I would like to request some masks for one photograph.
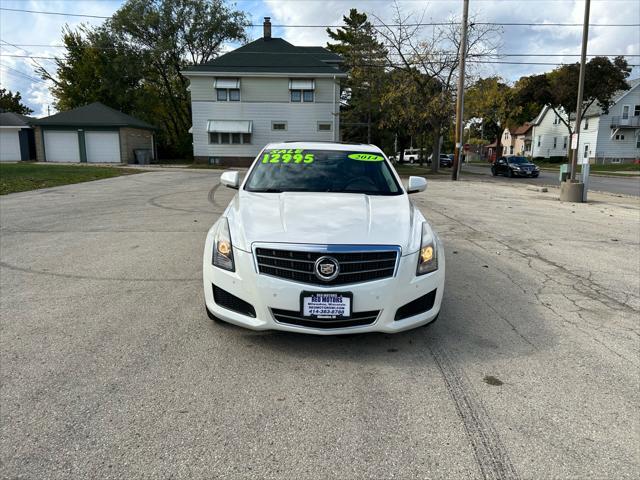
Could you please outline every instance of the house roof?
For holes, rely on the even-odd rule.
[[[150,124],[107,106],[99,102],[95,102],[87,105],[32,121],[35,125],[48,126],[60,126],[125,127],[129,127],[145,129],[153,129],[157,128]]]
[[[620,90],[616,92],[613,96],[613,104],[617,103],[628,93],[632,90],[640,85],[640,78],[626,81],[630,88],[627,90]],[[595,101],[583,113],[583,117],[589,117],[598,116],[604,113],[601,108]],[[572,114],[571,119],[575,119],[575,114]]]
[[[30,127],[30,125],[35,119],[13,112],[0,112],[0,126],[7,127]]]
[[[204,64],[190,66],[184,70],[185,74],[200,72],[225,73],[291,73],[345,75],[335,64],[341,61],[341,57],[322,47],[297,47],[280,38],[261,38],[252,42]]]
[[[524,135],[533,127],[533,123],[525,122],[524,124],[516,128],[514,134],[517,135]]]

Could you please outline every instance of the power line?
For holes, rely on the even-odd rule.
[[[499,60],[468,60],[469,63],[482,64],[494,64],[517,65],[536,65],[557,66],[566,65],[566,63],[540,62],[501,61]],[[27,55],[17,55],[0,53],[0,57],[4,56],[9,57],[36,59],[56,60],[56,57],[33,56]],[[352,64],[352,66],[371,67],[403,67],[406,65],[400,64],[386,63],[381,65],[371,64]],[[501,56],[488,54],[487,55],[498,59]],[[412,65],[419,66],[421,63],[414,62],[409,64]],[[629,64],[630,67],[638,67],[640,64]],[[243,67],[253,67],[250,65],[246,65]]]
[[[580,53],[500,53],[496,54],[488,53],[480,53],[478,54],[473,54],[470,56],[493,57],[579,57]],[[67,45],[49,45],[45,43],[13,43],[13,47],[58,48],[67,48]],[[616,53],[591,53],[586,56],[589,57],[640,57],[640,54]],[[118,47],[98,47],[91,45],[86,48],[102,50],[118,50]],[[443,55],[454,55],[458,52],[439,52]],[[297,55],[316,55],[313,53],[301,53]],[[278,52],[263,52],[268,53],[278,54]],[[238,54],[243,52],[234,52]],[[246,52],[250,53],[254,52]]]
[[[0,68],[3,68],[8,70],[10,70],[4,73],[9,73],[14,72],[14,75],[18,75],[22,77],[38,83],[46,83],[45,81],[32,76],[20,70],[14,68],[3,63],[0,63]]]
[[[55,57],[42,56],[30,55],[24,55],[10,54],[6,54],[2,52],[0,52],[0,57],[9,57],[20,58],[39,59],[50,60],[54,60],[57,58]]]
[[[508,26],[528,26],[551,27],[582,27],[583,23],[545,23],[523,22],[474,22],[475,25]],[[108,19],[112,17],[108,16],[103,16],[95,15],[45,11],[0,7],[0,10],[16,12],[63,16],[79,17],[101,19]],[[456,25],[460,22],[421,22],[419,23],[395,24],[372,24],[372,26],[377,28],[392,27],[442,26]],[[301,25],[287,24],[273,24],[272,27],[277,28],[343,28],[345,25],[322,24],[324,25],[310,24]],[[590,27],[639,27],[639,23],[633,24],[590,24]],[[263,27],[263,24],[248,24],[247,27],[254,28]]]

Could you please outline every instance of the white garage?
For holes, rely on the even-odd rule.
[[[87,161],[89,163],[121,163],[120,150],[120,136],[118,131],[85,131],[85,142]]]
[[[80,162],[80,153],[78,136],[78,132],[74,130],[62,131],[48,130],[44,132],[44,144],[46,159],[49,162]]]
[[[0,161],[4,162],[7,161],[20,161],[21,159],[19,136],[19,128],[0,128]]]
[[[148,158],[153,159],[155,152],[154,135],[155,127],[143,121],[95,101],[90,104],[70,110],[60,112],[44,118],[34,120],[36,156],[38,161],[55,162],[79,162],[92,164],[148,162]]]

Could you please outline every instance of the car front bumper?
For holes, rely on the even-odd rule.
[[[377,332],[393,333],[417,327],[433,321],[439,313],[444,290],[445,268],[444,249],[438,244],[439,269],[434,272],[416,277],[418,253],[401,256],[394,277],[354,284],[334,286],[323,286],[300,283],[258,273],[252,253],[233,248],[235,271],[231,272],[215,267],[211,263],[213,243],[208,236],[203,259],[203,283],[206,307],[215,316],[229,323],[255,330],[278,330],[325,335]],[[295,325],[276,321],[273,310],[299,311],[301,292],[349,292],[353,294],[352,313],[378,311],[375,321],[368,325],[333,328],[320,328]],[[231,310],[216,303],[213,292],[213,285],[250,304],[256,312],[254,317]],[[432,307],[428,310],[401,320],[395,320],[396,312],[399,308],[433,291],[435,295]]]

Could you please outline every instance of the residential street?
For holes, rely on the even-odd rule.
[[[218,185],[220,171],[175,169],[13,194],[0,198],[0,379],[0,461],[3,478],[204,478],[358,479],[362,478],[579,479],[636,478],[640,467],[639,403],[640,207],[638,199],[593,193],[588,204],[561,204],[555,191],[535,193],[521,185],[529,180],[480,181],[469,174],[463,182],[430,181],[426,191],[412,197],[440,235],[446,246],[447,282],[440,319],[431,326],[395,335],[374,334],[331,337],[252,331],[210,321],[203,310],[202,253],[205,232],[224,210],[234,191]],[[602,181],[638,184],[638,179],[597,179]]]
[[[590,191],[604,192],[623,195],[640,196],[640,176],[619,177],[611,176],[590,175]],[[492,177],[497,181],[513,182],[541,185],[559,186],[558,172],[541,171],[539,178],[508,178],[504,176]],[[477,174],[482,174],[491,176],[489,165],[465,164],[462,170]]]

